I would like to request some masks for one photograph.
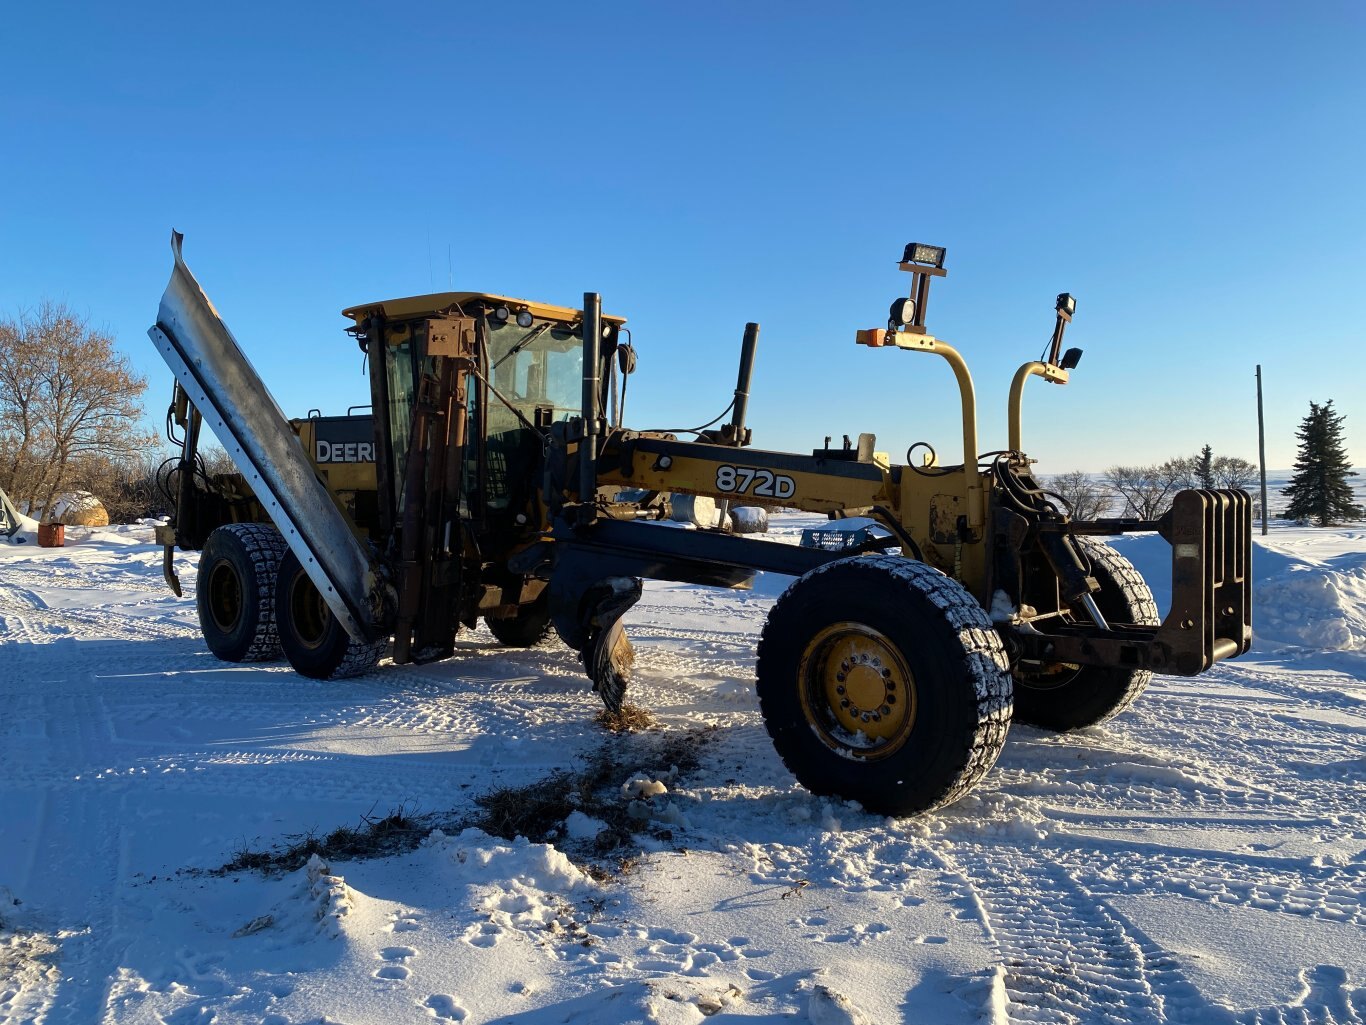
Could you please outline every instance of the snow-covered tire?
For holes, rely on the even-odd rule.
[[[196,587],[196,603],[202,634],[215,657],[233,663],[278,659],[280,652],[275,612],[275,595],[278,570],[287,547],[281,535],[271,524],[237,523],[218,527],[210,533],[200,555]]]
[[[757,690],[766,726],[781,758],[802,785],[814,793],[856,800],[871,812],[910,816],[946,805],[965,795],[992,767],[1004,743],[1011,719],[1012,683],[1007,656],[987,614],[962,585],[925,564],[896,555],[872,555],[837,560],[801,576],[774,605],[758,645]]]
[[[373,670],[387,649],[388,638],[372,642],[356,640],[350,637],[325,602],[294,553],[289,550],[281,561],[275,599],[280,645],[291,666],[302,675],[315,679],[332,680],[358,676]]]
[[[498,619],[485,617],[485,624],[496,639],[504,646],[516,648],[533,648],[548,642],[556,634],[551,619],[547,590],[538,600],[520,609],[520,614],[515,618]]]
[[[1083,728],[1109,720],[1130,706],[1146,688],[1152,676],[1151,671],[1128,668],[1083,667],[1079,669],[1020,663],[1015,672],[1015,719],[1048,730],[1063,732]],[[1082,535],[1073,539],[1080,555],[1090,563],[1091,574],[1101,587],[1094,600],[1107,622],[1156,627],[1161,621],[1153,596],[1139,571],[1112,546]]]

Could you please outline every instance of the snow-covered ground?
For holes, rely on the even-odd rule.
[[[632,701],[654,714],[656,729],[608,733],[571,651],[500,649],[483,629],[463,635],[457,659],[334,684],[307,681],[282,664],[219,664],[199,640],[192,596],[177,600],[164,587],[150,527],[67,528],[67,548],[0,547],[0,1023],[124,1023],[685,1022],[747,1018],[763,1021],[1341,1023],[1366,1021],[1366,530],[1277,527],[1256,548],[1258,638],[1252,653],[1196,679],[1158,678],[1134,708],[1107,725],[1064,737],[1016,726],[997,766],[970,798],[923,820],[892,821],[799,790],[770,748],[751,689],[756,635],[783,579],[766,579],[749,595],[654,584],[627,620],[639,654]],[[423,842],[386,857],[320,860],[285,871],[220,870],[246,852],[267,853],[401,810],[422,822]],[[519,786],[524,804],[564,781],[597,777],[548,844],[500,838],[469,826],[484,813],[477,798]],[[1116,542],[1151,577],[1165,577],[1166,545],[1152,536]],[[634,833],[622,849],[594,852],[602,821],[625,808]],[[790,536],[814,520],[784,515],[774,527]],[[181,577],[192,589],[194,560],[179,557]]]

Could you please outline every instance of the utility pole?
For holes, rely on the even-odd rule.
[[[1264,428],[1261,367],[1259,363],[1256,368],[1258,425],[1259,437],[1259,452],[1261,499],[1261,532],[1264,537],[1268,532],[1268,519]]]

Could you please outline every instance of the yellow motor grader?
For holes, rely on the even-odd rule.
[[[621,399],[637,358],[622,318],[604,315],[594,292],[576,309],[485,293],[451,292],[361,304],[344,311],[348,332],[368,359],[370,413],[286,421],[182,259],[177,233],[174,269],[150,336],[178,379],[171,417],[181,430],[176,516],[161,532],[168,583],[179,592],[172,550],[201,550],[196,596],[204,635],[212,652],[229,662],[283,656],[305,676],[326,679],[370,671],[387,652],[396,664],[451,657],[457,631],[483,617],[502,643],[530,646],[553,631],[583,658],[586,674],[610,710],[622,707],[634,657],[621,622],[648,578],[745,589],[759,570],[794,578],[769,615],[758,644],[755,686],[764,721],[783,760],[804,786],[890,814],[914,814],[949,803],[966,793],[994,764],[1013,718],[1056,731],[1080,728],[1112,717],[1136,699],[1153,672],[1195,676],[1250,644],[1250,501],[1243,491],[1183,490],[1162,519],[1077,519],[1033,478],[1021,441],[1022,391],[1031,376],[1064,385],[1082,353],[1061,347],[1076,302],[1061,294],[1047,353],[1019,367],[1010,390],[1007,446],[979,456],[974,391],[964,359],[925,327],[930,284],[944,273],[944,248],[912,243],[898,263],[913,285],[890,306],[886,326],[856,332],[871,360],[909,351],[947,360],[961,393],[963,464],[942,465],[930,448],[919,461],[893,465],[870,434],[802,454],[755,449],[745,420],[759,327],[747,324],[729,422],[688,437],[624,427]],[[885,529],[837,551],[732,534],[723,526],[728,503],[868,517]],[[1161,616],[1141,575],[1101,536],[1157,530],[1172,546],[1172,604]],[[688,531],[660,529],[670,495],[709,496],[722,502],[721,527]],[[241,472],[213,477],[203,473],[197,440],[206,421]]]

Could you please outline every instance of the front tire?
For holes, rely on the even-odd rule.
[[[761,709],[776,750],[801,784],[813,793],[855,799],[871,812],[912,816],[950,803],[965,795],[993,765],[1005,741],[1011,716],[1012,685],[1007,657],[988,616],[962,585],[927,565],[900,556],[878,555],[837,560],[801,576],[774,605],[758,646],[757,685]]]
[[[235,523],[221,526],[209,533],[200,556],[196,589],[196,602],[201,631],[212,653],[221,660],[233,663],[268,660],[280,657],[275,610],[275,591],[280,562],[287,548],[281,535],[271,524]]]
[[[1072,731],[1105,722],[1129,707],[1143,693],[1153,674],[1145,669],[1092,667],[1071,668],[1055,664],[1021,663],[1015,671],[1015,719],[1046,730],[1061,732]],[[1080,555],[1090,563],[1091,573],[1101,588],[1093,597],[1107,622],[1151,626],[1159,625],[1161,620],[1149,587],[1134,566],[1112,546],[1083,535],[1072,539]]]
[[[372,670],[386,651],[388,640],[358,641],[350,637],[326,603],[293,551],[288,551],[280,563],[275,599],[280,645],[291,666],[303,676],[326,681],[362,675]]]

